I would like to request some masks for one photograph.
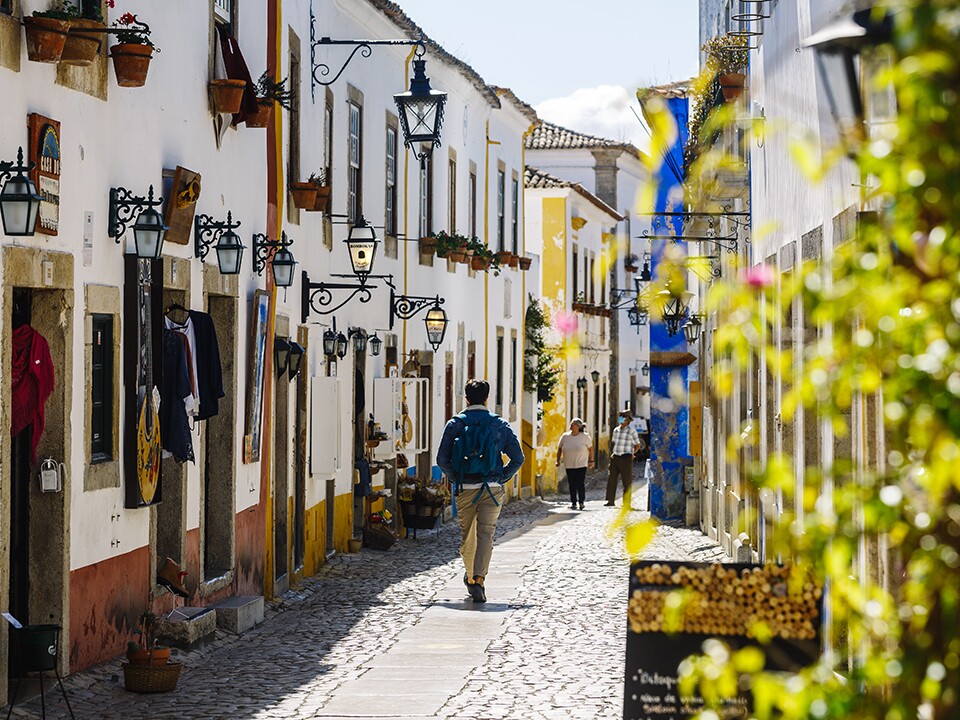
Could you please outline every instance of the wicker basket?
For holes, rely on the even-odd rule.
[[[176,687],[182,668],[182,663],[171,662],[165,665],[154,666],[123,664],[125,687],[128,691],[140,693],[156,693],[173,691]]]

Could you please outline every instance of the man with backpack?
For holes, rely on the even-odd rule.
[[[524,456],[517,436],[507,422],[486,408],[490,387],[485,380],[470,379],[465,386],[467,406],[462,413],[450,419],[444,429],[437,455],[437,463],[454,488],[462,536],[460,552],[465,567],[464,582],[473,601],[479,603],[486,602],[484,580],[488,572],[497,520],[505,493],[504,486],[518,472],[524,461]],[[508,455],[509,463],[504,466],[502,457]]]

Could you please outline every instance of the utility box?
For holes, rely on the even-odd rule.
[[[377,460],[392,460],[398,452],[415,454],[427,450],[430,442],[428,380],[424,378],[378,378],[373,380],[374,392],[373,408],[374,422],[378,423],[382,432],[388,437],[373,449],[373,457]]]
[[[321,376],[312,378],[311,387],[310,474],[329,477],[334,476],[341,467],[341,426],[343,422],[343,416],[341,412],[341,384],[339,378]]]

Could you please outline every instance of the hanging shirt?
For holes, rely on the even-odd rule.
[[[199,399],[199,408],[195,419],[203,420],[218,414],[218,400],[224,396],[221,361],[215,325],[210,315],[199,311],[191,310],[189,316],[194,329],[197,373],[197,384],[196,388]]]
[[[163,333],[162,372],[162,381],[160,385],[161,399],[159,411],[162,448],[164,457],[172,456],[180,462],[194,459],[189,422],[186,411],[185,398],[190,397],[191,389],[186,360],[184,338],[182,334],[166,329]]]
[[[36,461],[36,449],[44,429],[44,406],[54,387],[54,370],[47,341],[30,326],[25,324],[13,330],[11,413],[11,436],[16,436],[26,428],[32,424],[31,449],[31,463]]]
[[[191,392],[183,401],[185,405],[186,412],[189,417],[195,417],[199,411],[199,396],[197,392],[198,382],[197,351],[196,335],[192,318],[188,316],[187,320],[183,324],[179,324],[165,316],[165,327],[184,336],[186,340],[186,359]]]

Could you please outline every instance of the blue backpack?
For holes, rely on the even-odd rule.
[[[486,481],[492,475],[498,475],[503,467],[503,463],[499,438],[499,416],[489,412],[484,414],[478,413],[470,413],[478,418],[473,421],[468,421],[466,413],[461,413],[455,417],[463,424],[463,429],[454,440],[451,455],[451,464],[456,474],[453,482],[457,490],[464,482],[465,476],[478,476],[486,489],[493,496]],[[483,493],[479,493],[473,502],[477,502]]]

